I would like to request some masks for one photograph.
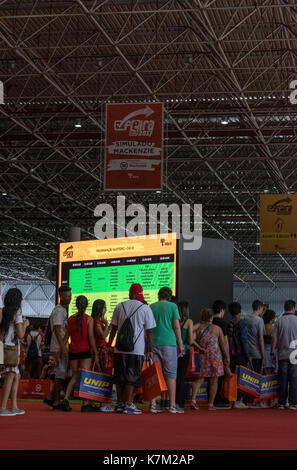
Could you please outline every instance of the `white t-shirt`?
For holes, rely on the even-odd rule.
[[[4,342],[7,346],[8,345],[14,346],[15,344],[19,344],[19,341],[15,334],[15,325],[19,323],[23,323],[22,314],[20,310],[19,309],[17,313],[16,313],[14,318],[10,325],[7,333],[5,337]]]
[[[140,306],[140,307],[136,312],[130,319],[134,330],[134,341],[136,341],[134,346],[134,350],[130,352],[120,351],[115,348],[115,353],[127,354],[142,355],[143,357],[145,350],[145,330],[151,329],[156,327],[156,323],[152,312],[149,306],[144,304],[137,300],[130,300],[123,302],[125,309],[124,311],[122,303],[117,305],[113,313],[111,324],[117,326],[119,332],[122,325],[127,318]]]
[[[38,356],[41,357],[42,357],[42,353],[41,346],[43,342],[43,339],[41,334],[37,331],[32,331],[27,335],[26,342],[26,358],[32,340],[35,341],[38,349]]]
[[[62,340],[67,330],[67,310],[59,304],[53,310],[50,319],[50,325],[52,332],[51,342],[50,347],[50,351],[53,352],[59,352],[60,350],[60,345],[54,332],[54,326],[61,326],[61,332]],[[67,346],[68,342],[66,345],[66,349],[68,347]]]

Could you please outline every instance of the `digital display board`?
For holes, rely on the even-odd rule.
[[[95,300],[102,299],[106,302],[107,310],[106,317],[110,320],[114,309],[118,303],[129,299],[129,289],[132,283],[138,283],[142,285],[146,302],[150,305],[158,300],[157,295],[160,288],[165,286],[170,287],[175,295],[176,291],[177,256],[177,245],[176,234],[158,234],[153,238],[147,236],[85,241],[59,243],[59,271],[58,286],[70,285],[72,293],[72,299],[69,309],[69,317],[77,312],[75,302],[78,295],[85,295],[89,301],[87,313],[91,314],[92,305]]]

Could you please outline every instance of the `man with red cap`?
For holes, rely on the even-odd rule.
[[[126,350],[121,347],[117,340],[114,353],[114,380],[117,390],[117,405],[115,411],[119,413],[134,414],[140,414],[143,412],[133,404],[134,388],[141,386],[141,372],[144,360],[145,350],[145,337],[147,340],[147,360],[153,360],[152,330],[156,325],[153,314],[149,306],[145,302],[143,294],[143,287],[139,284],[132,284],[129,291],[129,300],[118,304],[115,308],[111,322],[112,327],[109,339],[109,346],[111,346],[117,332],[123,334],[124,327],[121,329],[126,319],[130,319],[133,335],[132,347]]]

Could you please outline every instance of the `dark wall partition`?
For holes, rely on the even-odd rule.
[[[214,300],[219,299],[224,300],[227,305],[233,300],[233,266],[234,246],[232,241],[228,241],[216,239],[203,238],[202,245],[199,250],[188,251],[184,250],[183,239],[179,240],[179,256],[178,279],[178,300],[189,300],[191,308],[191,317],[196,323],[200,318],[200,312],[203,307],[211,307]]]

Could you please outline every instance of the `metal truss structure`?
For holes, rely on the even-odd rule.
[[[0,0],[0,70],[4,88],[4,104],[0,105],[0,205],[1,217],[0,246],[0,280],[41,281],[45,279],[45,268],[56,261],[56,243],[66,239],[70,225],[81,226],[83,239],[94,238],[94,209],[101,201],[115,204],[117,193],[103,193],[105,121],[105,104],[109,102],[142,102],[163,101],[165,108],[165,177],[163,193],[126,193],[127,200],[147,205],[151,203],[198,203],[203,205],[203,236],[231,239],[235,244],[235,280],[247,283],[256,280],[270,282],[272,287],[280,281],[296,281],[297,263],[295,255],[259,254],[259,196],[263,193],[295,193],[297,189],[296,142],[296,107],[289,102],[289,83],[297,78],[297,7],[292,0],[119,0]]]

